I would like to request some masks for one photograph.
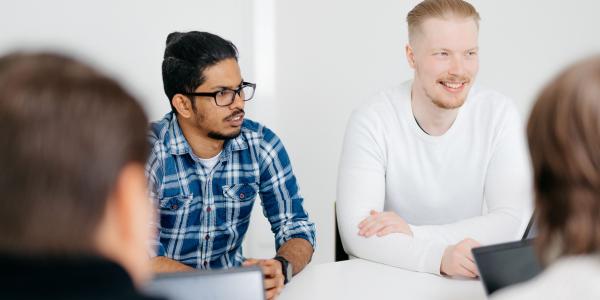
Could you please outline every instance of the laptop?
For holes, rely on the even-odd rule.
[[[534,221],[534,217],[532,216],[524,233],[521,240],[517,241],[475,248],[472,251],[476,263],[480,274],[480,278],[488,295],[493,293],[498,290],[507,286],[526,281],[534,277],[543,270],[536,255],[533,243],[536,231]]]
[[[228,300],[232,299],[241,300],[264,300],[265,298],[263,283],[263,277],[261,269],[257,266],[228,269],[204,271],[173,273],[162,274],[158,275],[141,290],[148,295],[162,297],[172,300]]]

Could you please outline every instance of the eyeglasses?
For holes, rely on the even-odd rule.
[[[252,99],[254,95],[256,84],[247,82],[242,82],[240,86],[236,90],[229,89],[225,89],[215,92],[195,92],[191,93],[185,92],[180,94],[191,96],[200,96],[211,97],[214,99],[216,106],[228,106],[234,102],[236,94],[240,96],[244,101],[248,101]]]

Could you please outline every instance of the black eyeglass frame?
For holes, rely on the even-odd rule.
[[[179,94],[190,96],[195,96],[212,97],[216,105],[222,107],[228,106],[233,103],[235,99],[235,95],[241,96],[240,94],[242,90],[246,87],[252,87],[253,89],[251,97],[247,99],[243,99],[244,101],[248,101],[252,99],[254,95],[256,89],[256,85],[257,84],[243,81],[238,88],[234,90],[232,89],[224,89],[219,91],[213,92],[183,92]],[[234,93],[230,101],[226,104],[220,105],[217,101],[216,95],[225,91],[233,91]]]

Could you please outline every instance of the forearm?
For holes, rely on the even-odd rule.
[[[158,256],[151,258],[151,268],[154,273],[160,273],[181,272],[185,272],[194,271],[195,269],[184,264],[169,258],[162,256]]]
[[[311,244],[307,240],[300,238],[293,238],[284,243],[277,252],[277,255],[285,258],[292,264],[293,268],[293,273],[294,275],[300,272],[310,261],[312,257],[314,250]]]
[[[441,225],[434,225],[410,226],[415,238],[434,240],[442,243],[451,244],[455,244],[466,238],[472,238],[483,244],[497,243],[517,239],[519,235],[519,230],[522,220],[518,215],[508,212],[495,212],[489,214],[462,220],[453,223]]]

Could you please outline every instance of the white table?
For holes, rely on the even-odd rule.
[[[409,271],[359,259],[353,260],[315,265],[310,265],[293,279],[285,288],[279,299],[283,300],[308,299],[312,300],[327,299],[411,299],[446,299],[450,300],[487,299],[482,284],[477,280],[450,279],[430,274]]]

